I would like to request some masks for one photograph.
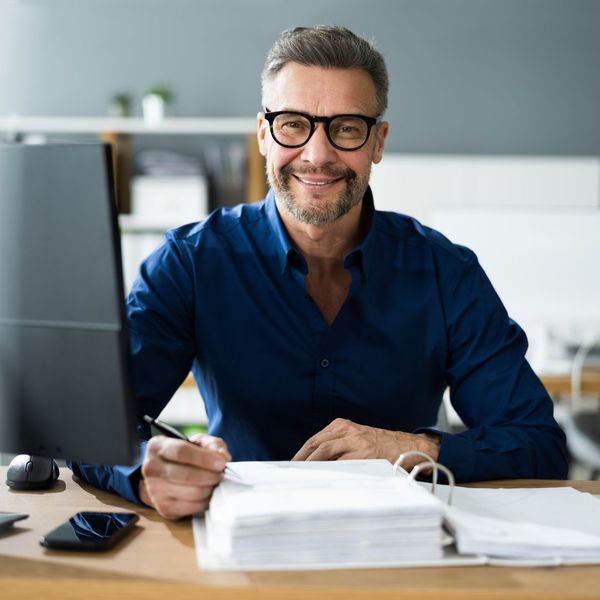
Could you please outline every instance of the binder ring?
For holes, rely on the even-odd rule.
[[[447,503],[449,505],[451,504],[455,481],[453,473],[445,466],[433,460],[430,456],[423,452],[419,451],[409,451],[400,455],[393,466],[393,473],[396,474],[402,463],[408,456],[419,456],[425,459],[424,461],[415,465],[408,475],[408,479],[414,480],[420,471],[426,466],[432,467],[432,487],[431,492],[435,495],[438,476],[438,472],[442,471],[448,479],[449,485],[449,491]]]

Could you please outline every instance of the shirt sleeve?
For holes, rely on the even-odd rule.
[[[439,461],[453,471],[457,481],[471,481],[510,478],[566,478],[568,468],[565,436],[553,417],[553,404],[544,387],[525,359],[527,340],[524,332],[508,315],[500,299],[471,250],[464,249],[460,271],[450,271],[440,279],[447,330],[448,362],[446,370],[452,404],[468,430],[454,435],[429,429],[421,429],[441,436]]]
[[[150,431],[143,419],[144,413],[157,417],[188,374],[195,354],[195,344],[193,336],[193,288],[186,261],[175,240],[167,236],[167,241],[145,260],[127,300],[127,312],[129,328],[131,378],[134,398],[138,433],[142,440],[149,438]],[[117,494],[133,502],[141,503],[138,496],[138,485],[141,474],[141,463],[130,467],[111,465],[75,463],[68,464],[75,474],[94,486]],[[142,457],[146,445],[142,443]]]
[[[116,494],[131,502],[138,504],[142,504],[138,492],[139,482],[141,478],[141,463],[130,466],[125,466],[101,464],[92,464],[69,462],[67,464],[74,474],[93,486]],[[146,443],[142,442],[141,455],[145,455]]]

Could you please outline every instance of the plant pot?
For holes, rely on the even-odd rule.
[[[154,127],[159,125],[164,120],[166,112],[166,105],[165,101],[161,96],[154,94],[146,94],[142,100],[142,106],[144,122],[149,127]]]

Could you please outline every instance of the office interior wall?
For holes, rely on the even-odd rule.
[[[529,340],[528,357],[534,368],[541,373],[570,371],[574,348],[600,333],[600,282],[598,266],[600,255],[600,161],[599,157],[423,155],[408,155],[391,153],[373,168],[371,183],[377,208],[408,214],[443,233],[454,242],[465,245],[474,250],[511,316],[526,330]]]
[[[426,224],[430,223],[433,214],[439,207],[457,207],[464,208],[493,207],[535,209],[541,212],[545,209],[589,207],[600,209],[600,159],[596,157],[546,156],[419,155],[395,153],[386,153],[381,162],[372,168],[371,185],[378,208],[411,215]]]
[[[462,154],[600,155],[600,35],[600,2],[593,0],[308,0],[301,2],[263,0],[0,0],[0,114],[53,115],[106,115],[110,95],[125,90],[135,95],[135,110],[139,115],[141,94],[150,86],[164,81],[177,92],[173,110],[180,116],[252,115],[260,109],[259,75],[267,49],[282,29],[299,24],[337,23],[373,39],[386,57],[391,76],[390,105],[387,116],[392,125],[387,148],[392,152]]]

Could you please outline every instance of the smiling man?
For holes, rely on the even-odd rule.
[[[381,160],[389,125],[383,118],[387,104],[388,78],[383,56],[366,41],[344,28],[323,26],[285,31],[268,54],[262,77],[264,111],[258,114],[258,139],[271,189],[264,202],[215,211],[207,220],[168,232],[165,243],[145,261],[128,300],[134,386],[140,414],[158,415],[191,368],[206,405],[210,435],[194,437],[195,444],[159,436],[148,442],[142,467],[75,465],[74,469],[90,482],[156,508],[165,517],[176,518],[204,510],[228,460],[330,460],[379,457],[394,461],[404,451],[421,450],[452,469],[458,481],[506,478],[565,478],[566,470],[565,437],[554,420],[551,400],[524,358],[527,342],[523,331],[509,317],[473,253],[409,217],[376,211],[368,184],[371,166]],[[434,428],[445,388],[468,429],[455,435]]]

